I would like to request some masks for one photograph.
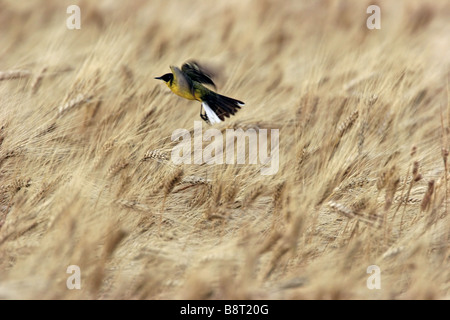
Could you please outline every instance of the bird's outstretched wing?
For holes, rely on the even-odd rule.
[[[216,86],[212,79],[213,75],[214,76],[212,72],[204,67],[199,65],[196,61],[189,61],[185,63],[184,63],[181,68],[182,72],[186,74],[192,81],[196,81],[197,82],[211,85],[215,88],[217,87]]]

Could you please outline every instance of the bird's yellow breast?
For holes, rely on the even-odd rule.
[[[191,91],[186,88],[183,88],[174,83],[172,85],[168,84],[168,86],[171,90],[171,91],[177,95],[186,99],[192,100],[196,100],[196,98],[192,93]]]

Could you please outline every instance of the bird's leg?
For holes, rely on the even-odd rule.
[[[209,124],[209,120],[205,112],[205,114],[202,114],[202,104],[200,107],[200,116],[205,122]]]
[[[206,114],[201,114],[200,116],[206,123],[210,124],[210,122]]]
[[[205,114],[200,114],[200,116],[203,120],[207,122],[209,120]]]

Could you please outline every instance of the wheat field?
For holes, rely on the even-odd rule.
[[[269,0],[189,1],[138,0],[128,1],[24,1],[2,0],[0,4],[0,261],[0,299],[450,299],[450,237],[448,152],[450,127],[449,83],[450,59],[450,6],[448,1],[276,1]],[[258,165],[173,164],[171,133],[180,127],[191,131],[199,117],[199,103],[176,97],[157,77],[193,58],[218,70],[217,91],[247,103],[236,115],[213,127],[224,132],[228,129],[279,129],[279,171],[273,175],[262,176]],[[368,30],[366,8],[373,3],[381,7],[381,30]],[[68,5],[77,4],[81,11],[81,30],[69,30],[66,25]],[[81,269],[81,289],[69,290],[66,284],[71,264]],[[381,283],[380,289],[368,289],[368,266],[379,266]]]

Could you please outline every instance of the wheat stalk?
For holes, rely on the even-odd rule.
[[[244,207],[248,207],[263,193],[265,189],[264,185],[260,184],[259,184],[256,186],[252,187],[248,193],[246,193],[242,202],[242,206]]]
[[[74,98],[63,104],[58,107],[58,115],[61,116],[71,110],[91,101],[93,99],[93,95],[87,95],[79,93],[75,98]]]
[[[359,110],[355,110],[352,114],[345,119],[338,127],[338,137],[341,138],[342,138],[345,133],[349,131],[355,122],[358,118],[359,114]]]
[[[132,200],[121,199],[117,200],[117,203],[126,208],[138,211],[147,212],[151,212],[152,210],[153,209],[149,206],[145,204],[141,203],[136,200]]]
[[[177,169],[169,175],[166,179],[163,184],[163,188],[164,196],[161,206],[160,213],[161,211],[158,230],[158,234],[161,234],[162,217],[164,212],[165,204],[167,197],[172,191],[176,185],[182,181],[182,176],[183,178],[184,173],[183,169]]]
[[[99,164],[103,162],[101,161],[113,150],[117,143],[117,139],[113,139],[108,141],[102,146],[101,151],[100,153],[96,155],[93,163],[94,165],[94,167],[98,167]]]
[[[361,212],[367,208],[368,208],[369,199],[364,197],[352,203],[350,207],[337,202],[333,201],[328,202],[328,206],[334,211],[350,219],[356,218],[370,225],[374,225],[375,221],[378,217],[376,214],[366,217]]]
[[[49,67],[46,67],[42,68],[37,77],[36,77],[31,85],[32,93],[35,94],[36,94],[39,89],[44,76],[48,68]]]
[[[429,209],[431,201],[432,196],[434,192],[435,182],[434,180],[430,180],[428,183],[428,187],[426,192],[421,203],[421,212],[426,211]]]
[[[129,158],[123,158],[112,165],[108,170],[108,174],[109,176],[113,176],[115,175],[122,170],[127,167],[130,163],[128,159]]]
[[[279,182],[276,186],[272,196],[273,198],[274,208],[274,212],[278,212],[281,208],[283,204],[285,192],[286,192],[286,181]]]
[[[412,174],[412,178],[409,184],[409,187],[407,192],[404,198],[409,199],[410,194],[413,187],[414,183],[419,181],[422,179],[422,175],[419,172],[419,163],[418,161],[414,161],[413,165]],[[404,218],[405,215],[407,202],[404,202],[404,207],[401,218],[400,223],[400,230],[402,229]],[[403,202],[400,202],[394,214],[393,218],[395,218],[395,216],[402,203]],[[411,156],[415,156],[416,151],[415,147],[411,152]],[[405,179],[405,186],[406,184],[406,180],[408,179]],[[400,198],[403,198],[403,194],[402,192],[402,197]]]
[[[154,149],[156,150],[151,150],[147,151],[141,161],[154,160],[158,161],[159,162],[167,162],[169,159],[167,153],[159,149]]]
[[[0,81],[17,79],[26,78],[30,77],[32,74],[32,72],[28,70],[11,70],[9,71],[0,71]]]

